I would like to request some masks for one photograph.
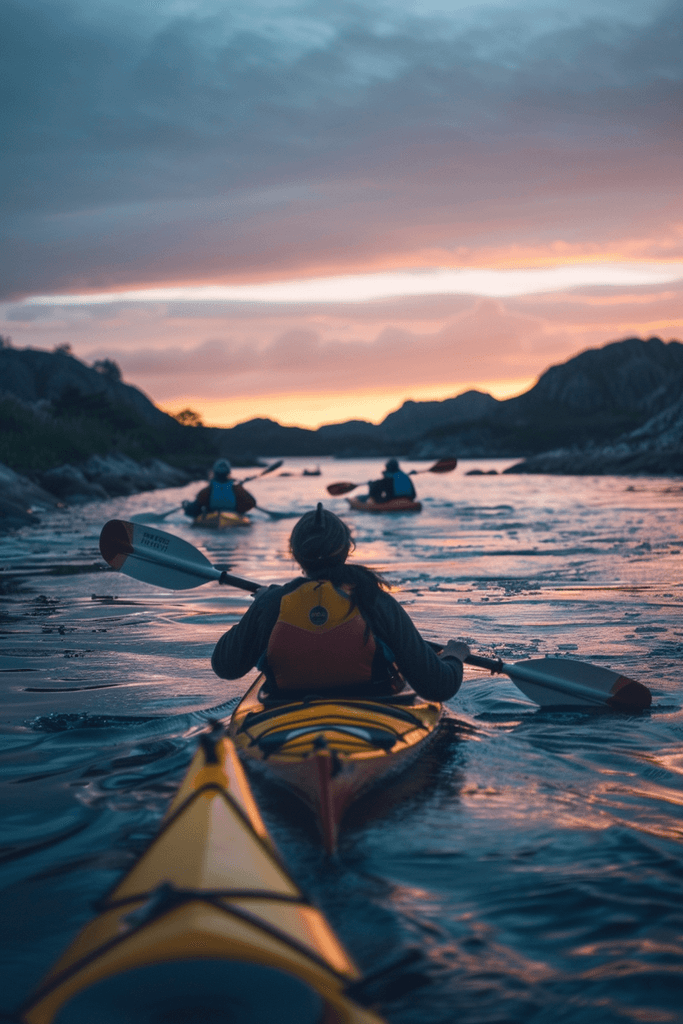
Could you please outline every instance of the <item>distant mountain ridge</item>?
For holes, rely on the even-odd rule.
[[[534,386],[525,394],[500,402],[488,394],[471,390],[443,401],[407,402],[377,425],[358,420],[322,426],[315,431],[281,426],[272,420],[256,419],[222,431],[220,445],[227,452],[247,445],[252,452],[286,455],[384,456],[388,454],[418,458],[437,458],[444,454],[466,457],[524,457],[564,446],[608,443],[644,425],[647,420],[679,397],[683,380],[683,344],[677,341],[664,342],[656,337],[645,340],[634,337],[585,351],[545,371]]]
[[[398,439],[414,438],[416,434],[446,424],[458,424],[478,421],[494,414],[500,403],[492,395],[476,390],[469,390],[455,397],[439,401],[417,402],[409,399],[396,411],[388,415],[381,423],[381,429],[386,436],[390,435]]]
[[[0,346],[0,399],[6,426],[18,425],[30,440],[9,459],[0,448],[0,459],[19,472],[43,471],[59,464],[57,453],[50,464],[49,444],[38,466],[22,460],[21,451],[35,453],[35,439],[71,423],[74,453],[64,456],[66,441],[62,444],[61,462],[83,463],[91,454],[105,455],[108,442],[114,452],[138,459],[163,458],[187,469],[190,463],[201,473],[218,453],[239,462],[270,455],[437,458],[442,456],[530,458],[551,451],[589,448],[593,451],[634,435],[641,448],[659,444],[654,435],[667,429],[669,438],[676,436],[676,404],[683,393],[683,343],[632,337],[581,353],[546,370],[527,393],[502,401],[474,389],[441,401],[406,401],[377,425],[361,420],[327,424],[315,430],[284,426],[268,418],[257,418],[230,428],[184,427],[156,407],[140,390],[120,380],[118,366],[106,359],[88,368],[67,350],[45,351]]]

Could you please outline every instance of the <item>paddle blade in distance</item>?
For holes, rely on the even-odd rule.
[[[607,706],[624,711],[642,711],[651,706],[651,693],[646,686],[613,670],[567,659],[544,658],[521,662],[505,666],[504,670],[514,682],[516,686],[532,700],[542,706]]]
[[[100,550],[103,558],[112,568],[141,581],[165,588],[177,590],[193,588],[207,581],[220,579],[221,571],[213,567],[206,557],[191,544],[173,535],[146,525],[118,520],[112,520],[105,524],[100,534]]]
[[[162,513],[146,512],[148,513],[139,513],[130,517],[130,522],[142,524],[159,523],[163,522],[172,512],[179,511],[179,507]]]
[[[342,495],[351,491],[361,485],[348,482],[339,482],[337,483],[333,483],[327,486],[328,493],[335,496]]]
[[[451,458],[449,459],[442,459],[435,463],[428,471],[432,473],[447,473],[453,471],[457,466],[457,458]]]
[[[279,460],[268,466],[259,473],[247,477],[237,482],[241,485],[260,478],[270,473],[279,468],[283,464],[284,460]]]
[[[255,509],[262,512],[275,520],[302,516],[300,512],[294,511],[283,512],[275,511],[263,508],[262,506],[256,505]]]

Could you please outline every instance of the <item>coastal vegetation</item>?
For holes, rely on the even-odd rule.
[[[100,360],[90,368],[75,358],[66,347],[51,352],[12,348],[5,339],[0,351],[0,461],[15,471],[37,477],[62,464],[78,465],[93,455],[121,454],[139,462],[158,458],[179,469],[203,473],[206,463],[215,457],[215,440],[203,426],[181,423],[159,410],[137,389],[123,383],[118,365],[110,360]]]

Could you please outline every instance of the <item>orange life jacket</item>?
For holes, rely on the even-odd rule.
[[[388,648],[374,637],[358,607],[353,607],[349,595],[328,581],[309,581],[283,596],[277,621],[271,632],[263,666],[279,690],[320,690],[359,685],[388,677],[390,664],[393,659]]]

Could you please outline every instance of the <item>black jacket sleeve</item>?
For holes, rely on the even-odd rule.
[[[440,658],[421,636],[407,613],[393,597],[382,590],[378,596],[373,610],[372,625],[376,635],[388,645],[394,654],[399,670],[416,692],[427,699],[443,701],[453,696],[459,690],[463,676],[463,664],[456,658]]]
[[[213,670],[219,677],[227,679],[238,679],[255,667],[259,659],[267,647],[270,635],[279,615],[280,602],[283,595],[301,584],[304,579],[298,579],[285,586],[273,585],[257,593],[253,603],[239,622],[220,638],[214,650],[211,662]]]
[[[200,490],[192,502],[188,502],[183,504],[184,513],[188,516],[193,517],[200,515],[203,509],[208,507],[210,496],[210,487],[208,486]]]

